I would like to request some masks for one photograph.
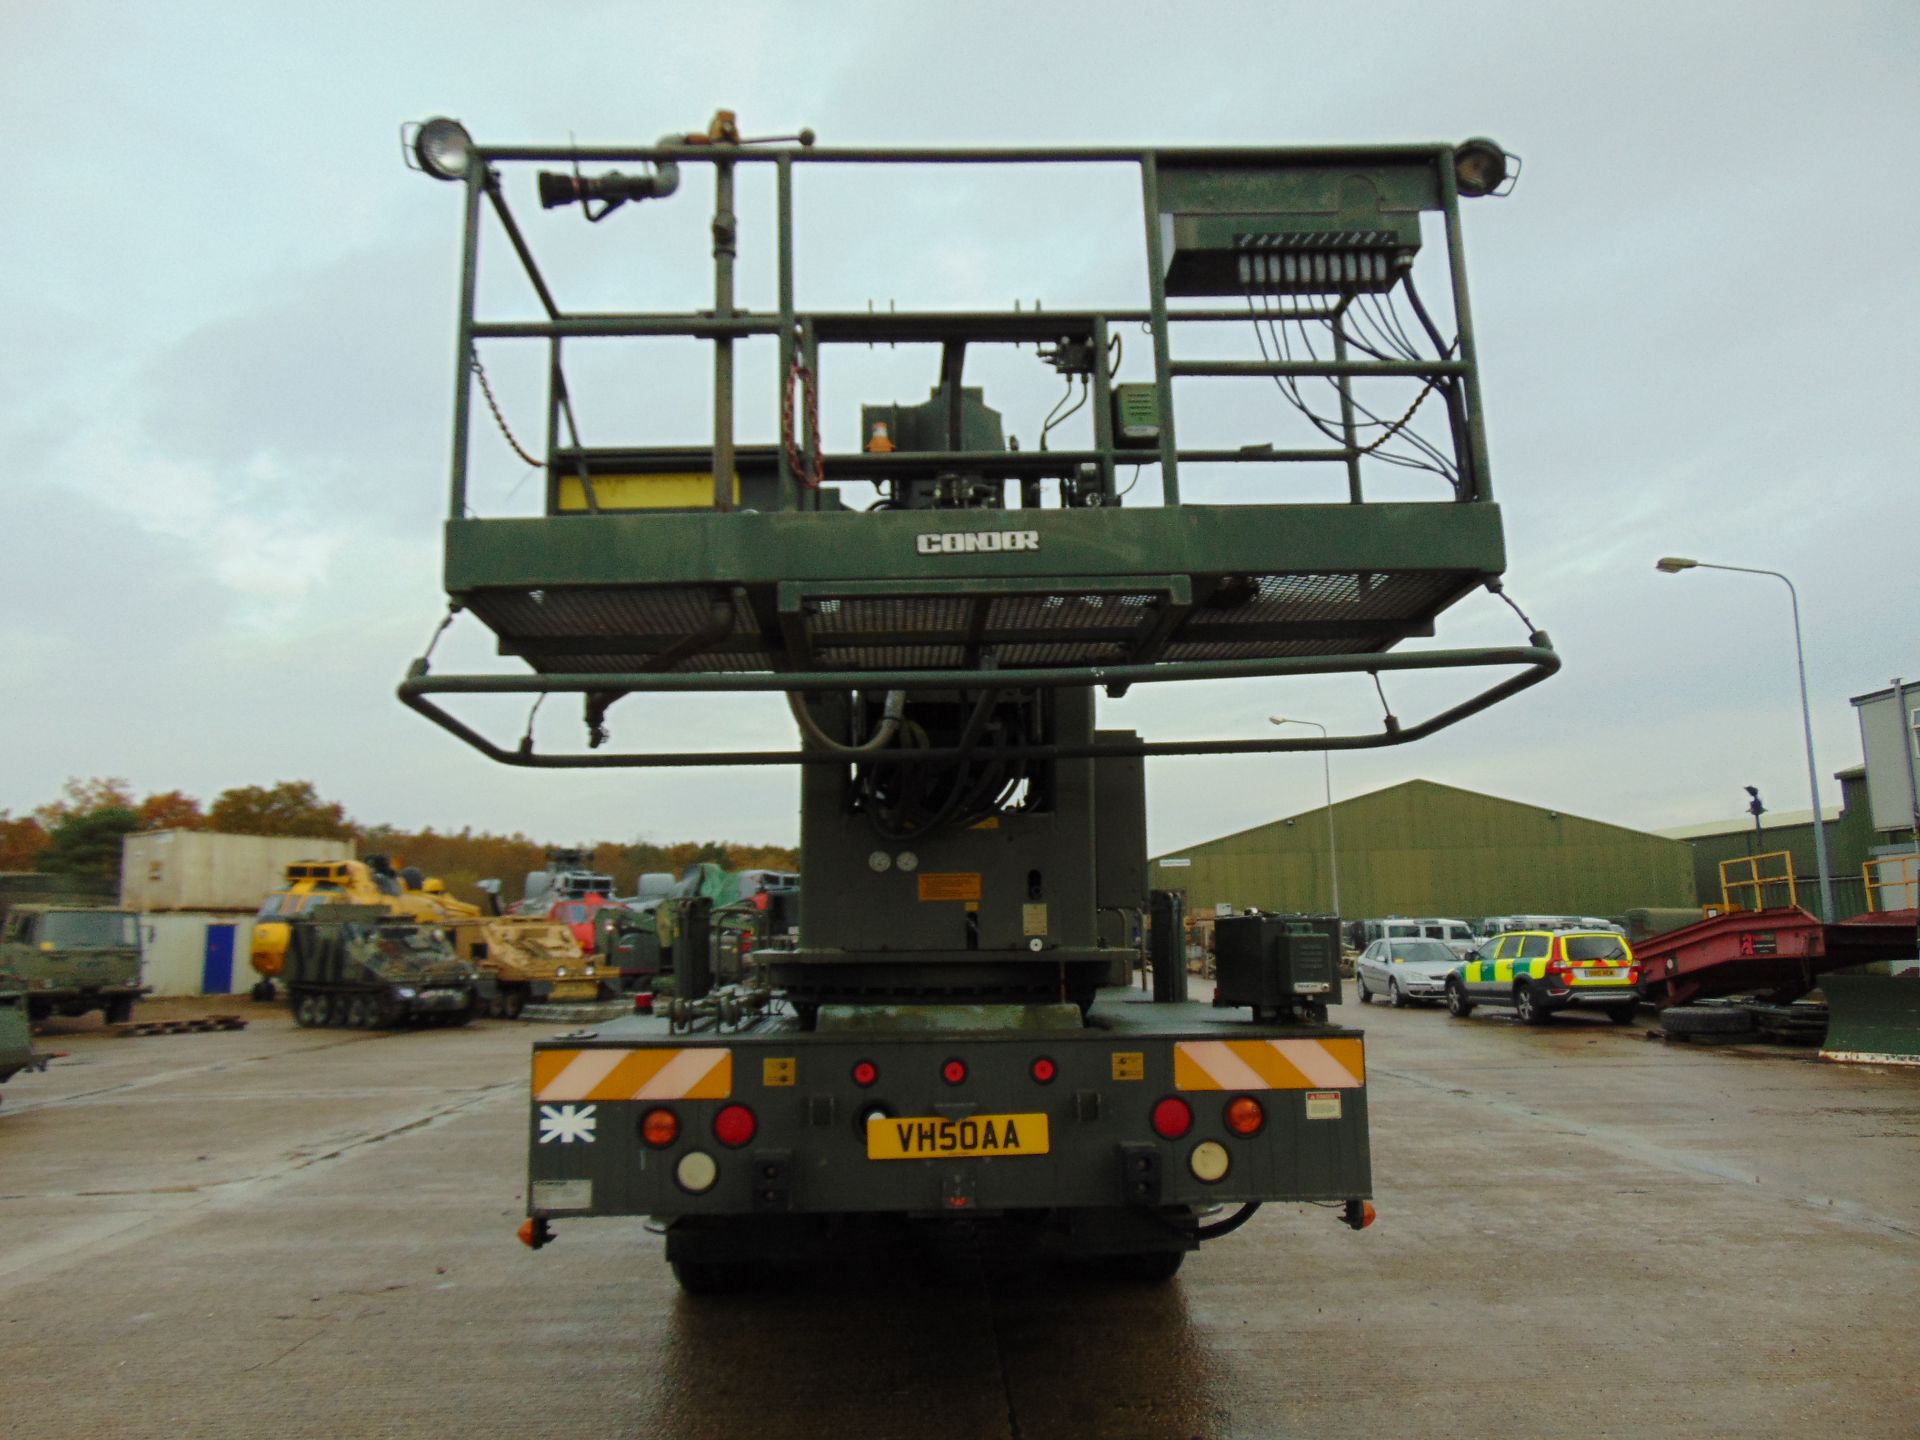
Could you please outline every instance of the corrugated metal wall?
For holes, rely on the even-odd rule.
[[[1696,905],[1693,855],[1685,843],[1420,779],[1340,802],[1335,807],[1342,912],[1349,917],[1425,914],[1467,916],[1531,912],[1620,915],[1632,907]],[[1156,857],[1150,879],[1155,888],[1185,889],[1190,907],[1227,903],[1273,909],[1323,911],[1332,908],[1325,810],[1316,810]],[[1170,857],[1191,859],[1188,867],[1166,867],[1157,862]]]

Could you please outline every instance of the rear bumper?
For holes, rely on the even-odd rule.
[[[790,1033],[611,1039],[616,1027],[665,1031],[665,1025],[637,1019],[603,1027],[597,1040],[547,1041],[537,1048],[529,1131],[529,1213],[537,1219],[638,1214],[664,1218],[879,1214],[958,1217],[1075,1209],[1191,1207],[1270,1200],[1342,1201],[1372,1194],[1363,1041],[1351,1030],[1197,1024],[1177,1033],[1095,1029],[1054,1033],[859,1036]],[[1046,1153],[869,1159],[865,1117],[872,1111],[898,1119],[1045,1115]],[[743,1105],[754,1114],[754,1134],[737,1148],[718,1140],[714,1121],[723,1108]],[[1228,1104],[1243,1095],[1259,1101],[1265,1117],[1256,1134],[1240,1137],[1225,1124]],[[1189,1107],[1191,1126],[1174,1140],[1155,1133],[1154,1108],[1170,1098]],[[656,1148],[641,1138],[641,1121],[655,1108],[671,1111],[679,1125],[673,1142]],[[941,1070],[952,1059],[965,1063],[966,1079],[948,1086]],[[854,1069],[864,1062],[879,1072],[868,1088],[854,1084]],[[1045,1058],[1055,1067],[1050,1083],[1034,1079],[1033,1062]],[[1205,1015],[1203,1006],[1160,1007]]]
[[[1544,1007],[1553,1010],[1576,1008],[1612,1009],[1639,1002],[1640,997],[1636,988],[1628,984],[1581,986],[1558,989],[1546,986],[1537,986],[1536,993]]]

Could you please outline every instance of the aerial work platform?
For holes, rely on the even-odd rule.
[[[609,704],[646,691],[918,692],[1101,687],[1110,695],[1161,681],[1491,667],[1512,671],[1428,718],[1403,722],[1386,706],[1377,732],[1302,739],[1098,742],[1078,749],[1100,755],[1360,748],[1418,739],[1547,677],[1560,663],[1545,636],[1522,617],[1521,644],[1403,651],[1463,597],[1499,588],[1507,557],[1490,478],[1460,236],[1459,199],[1503,190],[1509,158],[1490,142],[1345,148],[893,150],[750,142],[724,116],[709,133],[627,148],[481,146],[453,128],[447,178],[465,183],[465,239],[445,581],[452,609],[471,611],[530,674],[436,675],[423,656],[400,689],[404,701],[500,761],[544,766],[805,762],[803,753],[550,753],[489,738],[442,707],[441,696],[579,693],[596,748]],[[795,274],[795,195],[808,171],[956,167],[1124,167],[1139,176],[1145,294],[1111,309],[851,312],[806,307]],[[595,221],[624,204],[671,205],[684,169],[711,169],[714,291],[697,308],[610,313],[563,308],[509,202],[509,176],[544,164],[536,189],[545,208],[580,206]],[[696,339],[713,351],[712,442],[698,447],[585,444],[564,362],[580,345]],[[482,345],[542,344],[548,368],[545,449],[522,455],[545,480],[541,514],[480,517],[471,511],[467,469],[476,389],[507,427],[481,361]],[[981,390],[965,383],[970,353],[1029,346],[1091,413],[1091,439],[1060,449],[1015,447]],[[926,401],[865,404],[856,448],[827,449],[818,407],[822,372],[848,347],[925,347],[939,372]],[[1258,420],[1230,444],[1180,445],[1178,396],[1249,378],[1308,440],[1284,439]],[[735,344],[758,337],[778,343],[779,435],[737,436]],[[480,241],[490,227],[505,235],[545,318],[493,321],[477,312]],[[734,206],[737,169],[773,167],[772,235],[747,235]],[[778,303],[758,311],[734,303],[738,255],[773,264]],[[1435,319],[1414,281],[1423,244],[1441,251]],[[1208,338],[1252,328],[1262,359],[1206,352]],[[1123,333],[1151,358],[1146,379],[1122,380]],[[1378,497],[1382,475],[1426,490]],[[1182,497],[1194,479],[1211,480],[1206,504]]]

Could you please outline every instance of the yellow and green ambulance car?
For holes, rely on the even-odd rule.
[[[1479,1005],[1510,1006],[1524,1024],[1541,1025],[1557,1010],[1579,1007],[1601,1009],[1617,1024],[1629,1023],[1637,1010],[1639,971],[1627,941],[1619,935],[1600,931],[1519,930],[1502,932],[1483,941],[1476,951],[1447,978],[1446,995],[1449,1012],[1464,1019]]]

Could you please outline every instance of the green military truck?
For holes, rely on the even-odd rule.
[[[109,1024],[129,1020],[135,1000],[149,991],[141,983],[142,956],[139,914],[112,906],[96,890],[58,876],[10,873],[0,876],[0,970],[18,979],[31,1021],[40,1021],[52,1015],[78,1016],[98,1008]]]
[[[390,915],[382,906],[320,906],[291,921],[286,965],[282,976],[295,1022],[303,1027],[390,1028],[400,1024],[465,1025],[486,1002],[485,981],[475,967],[458,957],[443,929]]]
[[[403,702],[493,759],[528,769],[796,765],[805,876],[787,945],[751,951],[733,982],[707,945],[674,941],[668,1004],[534,1044],[528,1131],[528,1244],[577,1219],[652,1216],[681,1285],[699,1293],[856,1244],[965,1225],[1142,1280],[1170,1278],[1190,1250],[1236,1231],[1265,1202],[1326,1205],[1357,1230],[1372,1218],[1365,1037],[1329,1017],[1341,997],[1335,940],[1285,916],[1253,916],[1212,1005],[1188,999],[1175,895],[1148,890],[1144,759],[1163,755],[1278,753],[1402,744],[1445,728],[1553,674],[1560,660],[1521,615],[1524,645],[1398,652],[1456,602],[1502,586],[1502,523],[1490,491],[1458,202],[1505,189],[1510,158],[1490,141],[1374,147],[898,151],[743,143],[725,111],[705,138],[653,147],[485,146],[445,116],[417,127],[413,162],[464,190],[462,342],[444,558],[448,600],[529,669],[442,675],[422,656],[399,687]],[[816,311],[795,276],[797,193],[837,165],[844,196],[877,168],[887,189],[856,213],[880,227],[901,186],[939,183],[957,162],[989,175],[1049,166],[1050,222],[1068,220],[1094,166],[1138,181],[1134,289],[1099,309]],[[641,348],[670,335],[713,350],[712,442],[590,447],[575,434],[558,358],[549,367],[550,437],[542,513],[468,518],[469,420],[482,347],[587,334]],[[527,191],[593,218],[671,205],[682,175],[712,166],[714,287],[679,310],[562,312],[510,205]],[[1150,683],[1345,675],[1358,703],[1404,701],[1387,671],[1511,671],[1430,714],[1384,715],[1377,729],[1299,738],[1282,731],[1155,740],[1101,722],[1096,703]],[[632,695],[783,694],[799,733],[795,749],[690,750]],[[857,416],[859,449],[827,449],[817,383],[854,347],[888,357],[894,397],[939,377],[922,404],[876,396]],[[481,696],[571,696],[584,707],[584,750],[485,732]],[[495,321],[477,307],[481,238],[498,218],[546,308],[548,321]],[[779,350],[776,394],[736,413],[735,346],[748,338]],[[1019,448],[968,366],[981,352],[1040,440]],[[735,257],[779,276],[777,309],[735,306]],[[774,196],[763,226],[734,211],[736,169],[757,167]],[[1154,993],[1128,987],[1147,910],[1159,910]],[[1232,380],[1266,407],[1201,398],[1174,422],[1195,380]],[[1086,410],[1075,439],[1050,448],[1041,409],[1064,378],[1056,416]],[[1110,251],[1110,216],[1086,212],[1084,254]],[[1191,707],[1196,726],[1257,713],[1245,702]],[[1438,482],[1409,499],[1409,466]]]
[[[0,1082],[4,1082],[20,1071],[44,1069],[48,1058],[36,1053],[32,1047],[26,997],[13,977],[0,971]]]

